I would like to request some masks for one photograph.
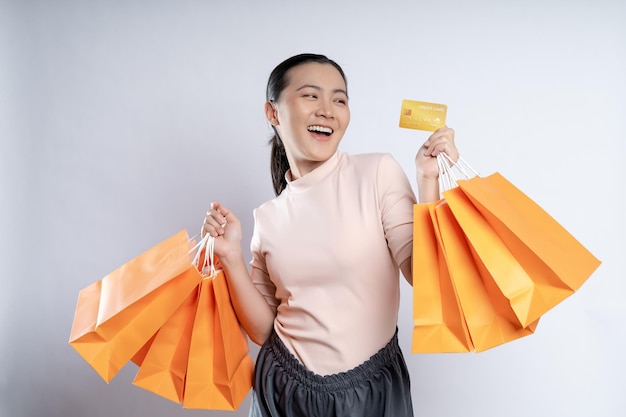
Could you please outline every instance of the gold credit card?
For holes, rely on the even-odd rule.
[[[399,126],[403,128],[415,129],[429,131],[435,131],[440,128],[445,126],[446,120],[447,106],[442,104],[433,103],[409,100],[404,99],[402,105]]]

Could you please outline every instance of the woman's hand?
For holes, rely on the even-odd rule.
[[[446,126],[435,131],[420,148],[415,158],[416,168],[416,177],[418,189],[418,201],[421,203],[429,203],[440,199],[439,180],[439,172],[437,160],[437,155],[443,151],[449,156],[452,161],[456,162],[459,157],[459,153],[454,142],[454,130]]]
[[[427,180],[438,180],[439,174],[436,156],[443,151],[449,156],[452,161],[456,162],[459,156],[459,152],[456,147],[454,140],[455,133],[454,130],[446,126],[435,131],[420,148],[415,158],[417,172],[417,176]]]
[[[202,229],[202,236],[209,234],[215,238],[214,252],[223,268],[228,283],[230,298],[238,319],[252,341],[260,345],[264,344],[271,332],[274,323],[275,313],[264,297],[255,286],[248,270],[242,254],[241,243],[242,236],[240,221],[229,209],[221,205],[218,201],[214,201],[207,212]]]
[[[242,237],[240,220],[230,210],[222,205],[218,201],[214,201],[207,212],[202,229],[202,236],[209,234],[215,238],[215,244],[214,251],[222,263],[227,262],[229,258],[236,259],[241,256],[241,241]]]

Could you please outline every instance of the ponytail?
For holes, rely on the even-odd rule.
[[[282,191],[286,188],[287,183],[285,177],[286,172],[289,168],[289,164],[284,146],[280,138],[276,132],[272,137],[269,142],[271,145],[271,154],[270,167],[272,180],[274,191],[276,196],[280,195]]]

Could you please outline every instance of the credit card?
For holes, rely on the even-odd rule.
[[[445,126],[447,110],[447,106],[442,104],[410,100],[402,100],[402,106],[399,125],[400,127],[427,131],[435,131],[440,128]]]

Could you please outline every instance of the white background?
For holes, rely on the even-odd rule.
[[[349,152],[388,151],[401,163],[415,187],[413,156],[428,134],[397,127],[402,98],[448,104],[448,124],[457,130],[456,142],[466,160],[483,174],[499,171],[547,210],[604,263],[580,290],[543,317],[535,335],[479,354],[411,355],[411,288],[402,283],[400,339],[412,376],[412,389],[416,416],[626,416],[625,269],[624,216],[626,113],[626,6],[623,1],[355,1],[228,1],[2,0],[0,4],[0,243],[0,417],[247,415],[249,397],[237,413],[190,411],[130,384],[137,368],[130,364],[108,385],[67,345],[78,291],[183,227],[196,233],[210,201],[217,198],[236,212],[243,222],[247,258],[253,208],[273,196],[268,168],[270,129],[263,116],[264,89],[270,70],[285,58],[300,52],[324,53],[340,63],[348,75],[352,121],[341,148]]]

